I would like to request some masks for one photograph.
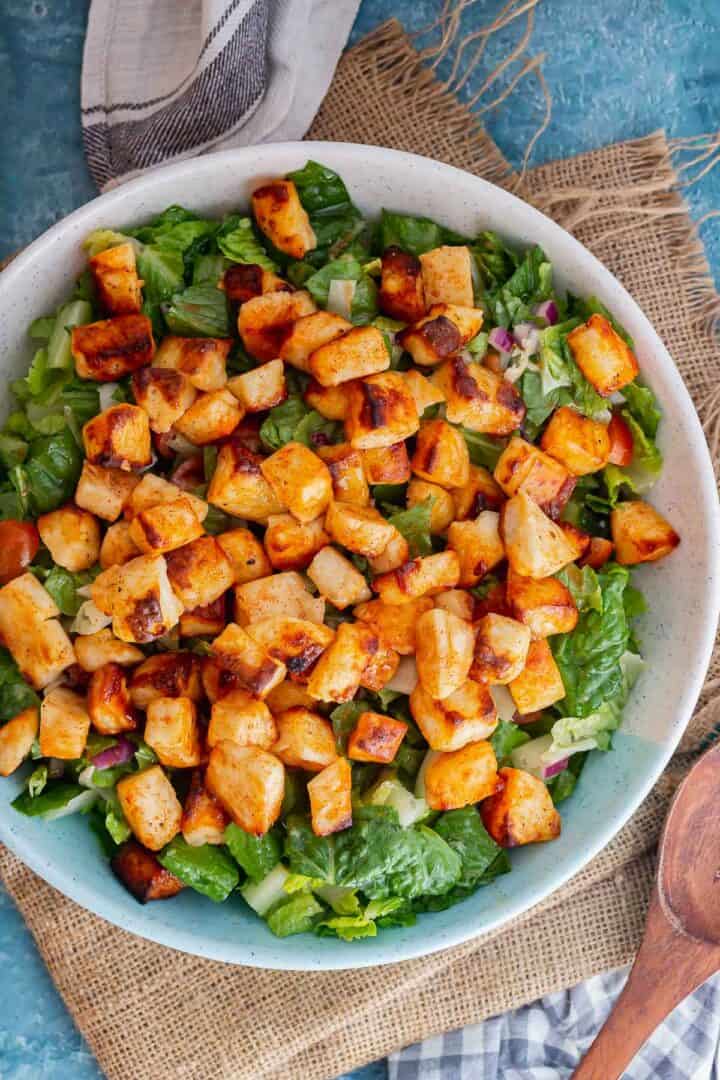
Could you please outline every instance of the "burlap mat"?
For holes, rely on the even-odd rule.
[[[183,955],[132,936],[85,912],[38,879],[5,849],[0,854],[0,876],[27,921],[57,987],[107,1075],[114,1080],[164,1080],[168,1077],[306,1080],[330,1077],[429,1034],[470,1023],[628,961],[637,948],[653,874],[653,848],[671,793],[720,720],[716,658],[701,704],[668,770],[621,835],[563,889],[506,928],[458,948],[415,961],[358,972],[293,974],[232,967]],[[635,296],[668,344],[701,411],[717,383],[718,365],[711,327],[719,305],[699,243],[676,185],[670,148],[662,133],[535,169],[524,178],[523,192],[570,228],[605,261]],[[424,68],[397,24],[389,22],[344,57],[310,137],[391,145],[430,155],[499,182],[516,183],[500,153],[469,112],[438,85]]]

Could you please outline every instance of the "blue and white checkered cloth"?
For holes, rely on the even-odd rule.
[[[563,1080],[572,1073],[608,1015],[625,982],[628,968],[599,975],[569,990],[551,994],[528,1006],[488,1019],[482,1023],[416,1043],[388,1059],[388,1080]],[[654,1033],[624,1073],[624,1080],[720,1080],[720,975],[715,976],[686,999]]]

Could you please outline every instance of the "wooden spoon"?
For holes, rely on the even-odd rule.
[[[689,994],[720,968],[720,756],[720,743],[705,753],[692,769],[677,792],[669,810],[660,842],[657,875],[650,903],[644,937],[627,982],[614,1009],[573,1076],[575,1080],[616,1080],[660,1022]]]

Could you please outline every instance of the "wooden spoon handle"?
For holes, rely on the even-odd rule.
[[[625,987],[608,1019],[573,1076],[573,1080],[618,1080],[635,1055],[662,1020],[690,993],[720,968],[720,948],[705,942],[701,942],[673,929],[662,910],[656,886],[652,896],[645,935]]]

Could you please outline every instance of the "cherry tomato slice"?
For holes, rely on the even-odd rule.
[[[612,417],[608,426],[608,434],[610,438],[611,446],[608,461],[613,464],[623,466],[630,464],[633,454],[633,438],[629,425],[619,413],[613,413]]]
[[[39,548],[40,540],[38,532],[34,524],[27,522],[21,522],[14,520],[0,521],[0,585],[3,585],[22,574],[35,557]]]

